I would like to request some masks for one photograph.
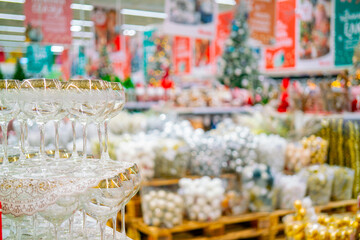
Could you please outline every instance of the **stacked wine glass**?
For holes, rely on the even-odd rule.
[[[110,83],[99,80],[70,80],[64,83],[54,79],[28,79],[21,82],[14,80],[0,80],[0,123],[3,137],[0,172],[0,199],[5,220],[3,226],[3,231],[6,239],[128,239],[125,233],[125,226],[123,220],[122,233],[117,233],[116,226],[117,213],[121,210],[123,214],[125,205],[138,191],[140,184],[140,177],[138,167],[132,163],[111,160],[107,152],[108,132],[108,121],[122,110],[125,102],[124,91],[120,83]],[[73,152],[69,152],[59,149],[59,121],[66,117],[72,121],[74,141]],[[101,155],[98,159],[86,154],[87,140],[86,131],[88,123],[96,123],[98,127],[98,134],[101,147]],[[26,123],[29,118],[38,124],[40,131],[40,148],[36,151],[25,148],[25,135]],[[8,149],[7,142],[7,131],[8,123],[15,118],[20,121],[20,146],[15,149]],[[54,120],[55,126],[55,149],[46,151],[44,145],[44,126],[49,120]],[[83,127],[83,151],[77,153],[75,143],[75,130],[74,126],[76,122],[81,123]],[[113,218],[113,230],[106,228],[106,222]],[[97,223],[101,228],[93,228]],[[105,141],[101,138],[105,135]]]

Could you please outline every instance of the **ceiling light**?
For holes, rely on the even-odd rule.
[[[63,52],[64,48],[63,46],[54,45],[52,46],[51,47],[51,52],[58,53]]]
[[[166,13],[160,12],[145,11],[132,9],[123,9],[122,8],[121,13],[125,15],[140,16],[145,17],[158,18],[165,19],[167,15]]]
[[[132,29],[127,29],[123,31],[123,34],[127,36],[134,36],[136,33],[136,31]]]
[[[70,28],[72,32],[80,32],[82,29],[82,27],[77,25],[72,25],[74,26],[70,26],[72,27]]]
[[[123,30],[130,29],[137,31],[145,31],[151,28],[152,27],[140,25],[124,24],[121,26]]]
[[[0,26],[0,31],[11,32],[16,32],[21,33],[25,32],[25,27],[21,27],[5,26]]]
[[[15,3],[23,3],[26,1],[24,0],[0,0],[0,2],[4,2]]]
[[[10,35],[0,34],[0,40],[18,41],[25,41],[25,36],[19,35]]]
[[[89,21],[77,20],[71,20],[71,25],[75,25],[87,27],[92,27],[94,25],[93,21]]]
[[[92,11],[94,7],[92,5],[82,4],[72,3],[71,5],[71,9],[81,10],[88,11]]]
[[[24,43],[18,42],[4,41],[0,41],[0,46],[16,47],[20,47],[24,46]]]
[[[216,0],[216,3],[220,4],[229,5],[236,5],[236,1],[234,0]]]
[[[93,38],[94,34],[91,32],[73,32],[72,35],[73,37],[86,38]]]
[[[25,16],[24,15],[10,14],[0,13],[0,19],[14,20],[18,20],[22,21],[25,20]]]

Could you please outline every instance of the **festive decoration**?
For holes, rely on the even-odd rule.
[[[155,52],[153,56],[149,58],[147,69],[148,69],[148,73],[147,74],[149,82],[154,85],[159,84],[159,82],[168,78],[169,72],[171,68],[171,47],[169,43],[169,37],[167,36],[160,36],[155,39]]]
[[[115,78],[111,64],[109,57],[108,52],[106,45],[105,45],[101,48],[100,55],[100,61],[98,69],[98,73],[97,73],[99,77],[100,78],[104,80],[108,81],[114,78]]]
[[[15,68],[15,72],[13,78],[14,79],[20,80],[24,80],[26,77],[26,76],[22,67],[19,59],[18,58],[16,64]]]
[[[219,64],[219,81],[224,84],[231,87],[236,87],[252,89],[257,89],[259,86],[258,60],[253,51],[248,45],[249,33],[248,22],[247,24],[248,16],[245,5],[241,4],[238,9],[236,16],[232,23],[232,30],[229,39],[225,43],[225,49]]]

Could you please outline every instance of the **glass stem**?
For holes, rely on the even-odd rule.
[[[121,214],[122,220],[121,225],[122,223],[121,232],[124,236],[126,236],[125,223],[125,204],[124,204],[121,209]]]
[[[104,123],[105,140],[104,145],[104,158],[111,158],[109,157],[108,148],[108,140],[109,142],[108,135],[108,126],[109,120],[105,120]]]
[[[59,121],[57,120],[54,121],[55,133],[55,159],[59,159],[60,158],[59,145]]]
[[[101,240],[105,240],[105,228],[106,222],[100,221],[99,225],[100,223],[100,226]]]
[[[20,220],[13,220],[17,222],[15,222],[16,228],[16,240],[21,240],[21,234],[22,236],[21,231],[20,223],[18,221]]]
[[[86,232],[86,214],[85,210],[82,211],[83,215],[83,223],[82,227],[84,238],[85,239],[86,239],[86,235],[87,237]]]
[[[87,155],[86,151],[87,153],[87,123],[85,123],[87,122],[83,123],[83,162],[86,162]]]
[[[71,120],[72,127],[73,139],[73,145],[72,156],[74,157],[78,157],[78,155],[76,145],[76,124],[75,120]]]
[[[44,129],[44,123],[39,123],[40,135],[40,157],[44,162],[45,164],[45,146]]]
[[[98,131],[99,148],[99,155],[102,160],[103,158],[102,159],[103,154],[103,145],[102,136],[101,127],[101,123],[98,123],[97,129]]]
[[[32,216],[33,234],[34,239],[37,239],[37,217],[36,217],[37,215],[35,214]]]
[[[73,238],[72,234],[72,230],[74,219],[74,215],[70,217],[69,220],[69,234],[70,240],[74,239]]]
[[[58,232],[58,226],[54,225],[54,226],[55,240],[58,240],[59,239]]]
[[[116,234],[117,230],[116,232],[117,224],[117,213],[113,216],[112,220],[113,224],[113,240],[116,240]]]
[[[3,122],[1,123],[0,123],[2,131],[3,139],[3,146],[4,156],[2,165],[5,166],[7,166],[9,164],[8,159],[8,141],[7,132],[8,124],[7,122]]]
[[[25,128],[26,120],[21,120],[19,121],[20,125],[20,151],[21,149],[20,154],[20,159],[23,160],[25,159]]]

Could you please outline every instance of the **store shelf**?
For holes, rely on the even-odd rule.
[[[145,180],[142,182],[142,186],[153,186],[151,187],[164,186],[175,185],[179,183],[180,178],[176,178],[174,179],[159,179]],[[225,179],[236,178],[236,175],[234,174],[222,174],[220,177],[220,178]],[[186,176],[186,178],[195,179],[200,178],[200,176]]]
[[[154,106],[160,104],[157,102],[126,102],[124,108],[128,110],[148,110],[152,108]]]
[[[192,107],[194,108],[186,107],[175,107],[171,108],[167,107],[154,106],[153,109],[156,111],[166,113],[175,113],[179,115],[217,115],[230,114],[243,113],[252,112],[254,108],[249,106],[243,107]]]

